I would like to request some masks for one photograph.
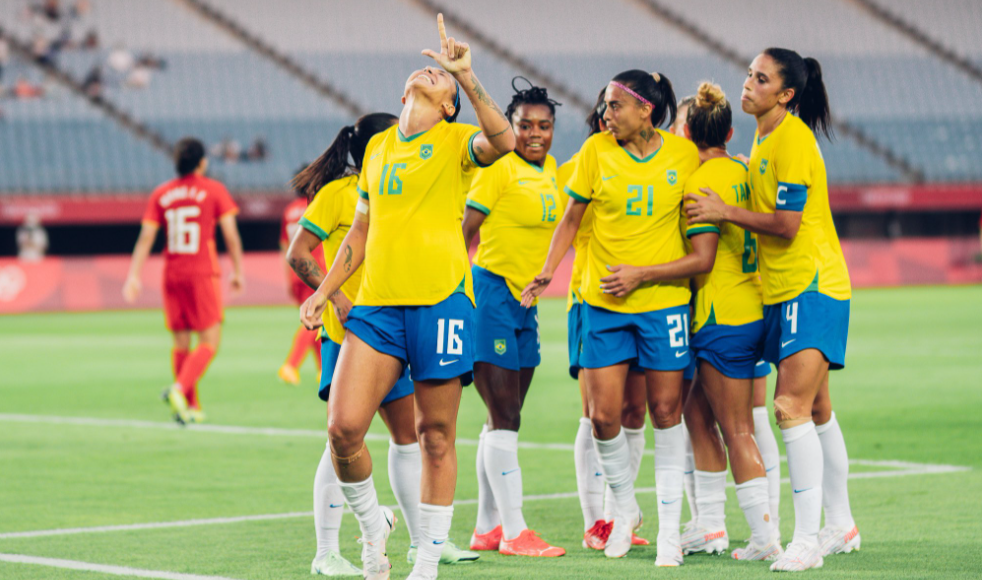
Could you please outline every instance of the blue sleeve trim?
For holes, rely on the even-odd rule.
[[[564,191],[571,197],[582,203],[590,203],[591,200],[584,197],[578,194],[568,187],[568,186],[564,187]]]
[[[775,210],[796,211],[803,211],[807,198],[807,188],[805,185],[779,182],[776,198]]]
[[[474,209],[486,215],[486,216],[490,214],[491,210],[479,203],[473,200],[468,199],[466,202],[466,206]]]
[[[475,138],[482,132],[478,131],[473,134],[470,138],[468,144],[468,152],[471,160],[477,167],[484,168],[489,167],[491,164],[486,165],[480,162],[477,158],[474,152],[473,145]]]

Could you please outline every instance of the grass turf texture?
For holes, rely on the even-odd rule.
[[[808,574],[830,578],[977,578],[982,566],[982,456],[977,436],[982,426],[982,288],[976,287],[863,290],[854,295],[847,370],[832,375],[832,398],[853,459],[940,463],[972,467],[968,472],[851,480],[852,507],[863,537],[862,552],[827,558],[824,570]],[[0,533],[311,511],[312,477],[326,439],[316,433],[276,436],[130,427],[28,423],[0,419]],[[169,414],[157,395],[170,380],[169,343],[159,311],[7,316],[0,322],[0,413],[166,422]],[[311,516],[215,525],[24,538],[0,538],[0,552],[248,580],[307,578],[315,544]],[[200,388],[210,424],[325,431],[325,408],[315,395],[315,374],[308,358],[301,388],[282,385],[275,377],[296,326],[293,308],[235,308],[228,310],[223,343]],[[766,563],[737,563],[726,557],[689,556],[681,570],[654,569],[655,546],[636,549],[624,560],[606,561],[601,553],[581,549],[582,520],[576,497],[525,502],[526,520],[549,541],[567,548],[567,557],[545,561],[488,554],[475,564],[441,568],[441,578],[645,578],[651,576],[757,578],[768,575]],[[572,444],[581,409],[576,384],[566,374],[564,301],[548,300],[540,304],[543,360],[526,403],[521,441]],[[576,492],[571,451],[524,448],[520,453],[526,495]],[[0,579],[101,579],[120,576],[0,562]],[[476,439],[485,411],[473,388],[466,389],[460,413],[458,437]],[[458,501],[477,498],[473,445],[459,445]],[[394,578],[406,577],[408,536],[401,524],[388,545]],[[381,501],[394,504],[385,473],[385,441],[370,441]],[[726,519],[733,548],[750,533],[730,488]],[[465,546],[475,521],[475,505],[457,506],[451,538]],[[343,554],[358,563],[357,523],[346,513],[341,533]],[[658,526],[653,492],[638,496],[648,519],[640,534],[653,540]],[[794,527],[790,490],[785,486],[781,507],[783,537],[789,541]],[[645,458],[637,486],[654,487],[651,456]],[[853,472],[882,471],[884,467],[853,466]],[[385,434],[378,420],[371,431]]]

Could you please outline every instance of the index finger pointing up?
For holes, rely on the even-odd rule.
[[[446,28],[445,27],[443,15],[442,13],[438,13],[437,20],[438,27],[440,36],[441,46],[446,46],[447,40]]]

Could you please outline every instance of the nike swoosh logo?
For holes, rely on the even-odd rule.
[[[381,155],[382,153],[380,152],[375,154],[369,159],[372,160]]]
[[[814,488],[808,488],[804,489],[800,489],[802,490],[794,489],[794,493],[801,493],[812,489]]]
[[[597,477],[602,477],[603,474],[600,472],[596,472],[595,475]]]
[[[502,474],[504,476],[511,473],[518,471],[521,468],[517,468],[507,471],[503,471]]]
[[[675,353],[675,357],[678,358],[685,355],[688,351],[686,349],[685,351],[677,352]]]
[[[338,508],[343,507],[343,504],[329,504],[329,507],[332,508]]]
[[[435,541],[434,539],[433,544],[436,545],[440,545],[444,543],[445,541],[446,540],[439,541]]]
[[[530,182],[528,181],[530,180],[518,180],[518,185],[523,185]]]
[[[778,465],[776,465],[770,468],[771,469],[766,469],[765,472],[770,472],[774,470],[775,469],[777,469]]]
[[[795,341],[797,339],[791,339],[791,340],[784,342],[781,343],[781,348],[783,348],[787,345]]]
[[[606,181],[613,178],[618,176],[620,174],[615,174],[615,175],[607,177],[602,177],[602,181]]]
[[[449,360],[451,361],[444,361],[442,358],[439,362],[440,367],[449,365],[459,361],[459,359]]]
[[[665,505],[670,505],[680,500],[666,501],[662,500],[661,503]]]

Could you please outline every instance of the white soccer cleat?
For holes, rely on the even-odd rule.
[[[634,531],[641,527],[642,521],[642,515],[639,509],[633,516],[627,517],[619,515],[615,516],[612,528],[604,549],[605,556],[609,558],[620,558],[625,556],[631,548],[632,544],[632,535]]]
[[[335,577],[362,577],[362,571],[348,561],[338,551],[330,551],[323,557],[314,560],[311,565],[311,574]]]
[[[750,541],[746,547],[734,549],[731,553],[733,559],[744,561],[774,561],[780,558],[783,554],[783,550],[778,542],[772,541],[763,546],[758,546]]]
[[[847,553],[860,550],[861,538],[856,525],[851,528],[840,528],[826,527],[821,530],[819,534],[819,542],[823,556],[841,553]]]
[[[729,547],[729,539],[725,528],[717,529],[710,529],[696,524],[681,536],[681,547],[683,554],[687,555],[702,552],[715,555],[724,553]]]
[[[657,552],[655,565],[659,567],[677,567],[683,565],[683,551],[680,542],[680,537],[678,533],[670,534],[660,534],[656,542],[657,546]]]
[[[395,527],[396,519],[392,511],[387,507],[381,505],[380,509],[384,519],[382,536],[378,539],[370,540],[364,538],[358,539],[362,546],[362,556],[363,572],[365,580],[389,580],[391,566],[386,553],[386,542]]]
[[[824,562],[819,545],[805,542],[793,542],[789,544],[784,554],[777,559],[770,567],[770,571],[787,572],[799,572],[814,568],[821,568]]]
[[[429,574],[420,572],[413,570],[411,574],[407,578],[407,580],[437,580],[438,577],[436,573]]]

